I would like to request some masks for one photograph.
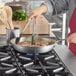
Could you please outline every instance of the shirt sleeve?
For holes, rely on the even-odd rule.
[[[40,5],[46,5],[47,7],[47,12],[43,14],[47,19],[50,19],[53,13],[53,7],[50,0],[46,0],[45,2]]]
[[[53,5],[53,10],[54,8],[53,12],[53,15],[64,13],[68,11],[69,10],[70,0],[49,0],[51,1]]]
[[[70,0],[47,0],[43,3],[41,3],[46,5],[48,9],[46,13],[43,15],[50,17],[52,15],[60,14],[65,12],[69,10],[69,8]]]

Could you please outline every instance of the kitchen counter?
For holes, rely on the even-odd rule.
[[[63,62],[68,68],[69,70],[73,75],[74,76],[76,76],[76,58],[68,48],[67,46],[63,45],[58,45],[54,48],[56,52],[59,56]]]

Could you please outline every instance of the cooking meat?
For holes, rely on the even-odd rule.
[[[45,46],[50,44],[47,42],[42,41],[36,42],[35,41],[34,45],[31,44],[31,42],[27,41],[23,42],[19,42],[18,45],[22,46]]]
[[[33,45],[31,43],[31,37],[27,37],[26,39],[27,40],[23,42],[19,42],[18,45],[23,46],[30,46],[34,47],[33,46],[46,46],[54,44],[56,41],[55,39],[45,38],[39,36],[35,36],[34,43]]]
[[[31,42],[27,41],[23,41],[25,42],[19,42],[18,45],[23,46],[31,46]]]
[[[45,46],[50,45],[55,43],[55,39],[54,41],[53,39],[49,41],[35,41],[34,45],[31,44],[31,41],[29,41],[19,42],[18,45],[23,46]]]
[[[36,44],[34,45],[42,46],[49,45],[49,42],[43,41],[38,41],[34,43]]]

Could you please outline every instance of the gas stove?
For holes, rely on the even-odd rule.
[[[73,76],[71,73],[59,57],[56,52],[52,49],[50,52],[42,54],[32,53],[34,54],[30,53],[27,53],[25,54],[18,52],[15,50],[10,46],[3,46],[5,47],[1,47],[0,50],[0,76]]]

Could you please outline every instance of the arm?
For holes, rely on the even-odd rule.
[[[45,17],[50,19],[52,14],[53,15],[54,15],[62,13],[68,10],[69,10],[69,4],[71,0],[47,0],[43,3],[41,3],[43,4],[39,7],[31,11],[30,16],[29,14],[29,18],[34,16],[38,16],[42,14],[44,14]]]
[[[48,9],[46,13],[44,15],[49,17],[49,16],[63,13],[67,11],[68,9],[69,11],[69,5],[71,0],[46,0],[45,3],[42,3],[46,5]]]
[[[49,5],[51,9],[51,6],[52,5],[53,10],[52,14],[55,15],[53,14],[58,14],[66,12],[68,9],[69,11],[69,5],[71,0],[49,0],[47,3],[46,1],[45,4]],[[48,3],[49,1],[51,4],[51,5]],[[47,9],[51,11],[49,8]]]
[[[72,14],[71,18],[69,22],[70,32],[68,35],[67,40],[69,43],[76,43],[76,8],[75,8]]]

